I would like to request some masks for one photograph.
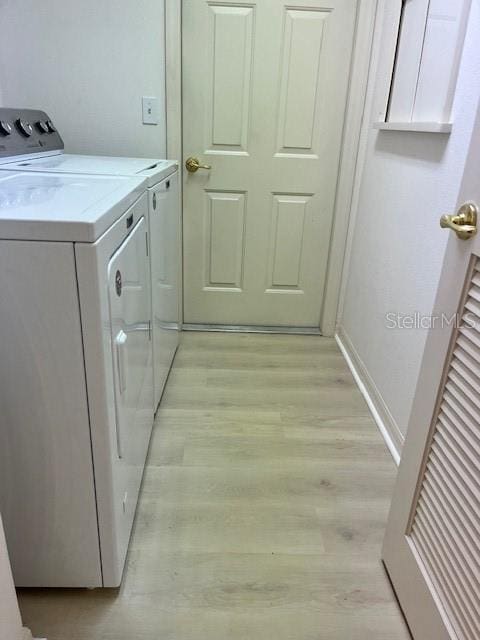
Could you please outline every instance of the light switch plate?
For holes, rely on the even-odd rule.
[[[158,125],[158,98],[154,97],[142,96],[142,116],[143,124]]]

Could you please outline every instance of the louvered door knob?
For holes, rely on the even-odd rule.
[[[440,226],[443,228],[447,228],[453,230],[459,239],[467,240],[476,235],[477,231],[478,207],[473,203],[466,203],[461,206],[456,215],[443,215],[440,220]]]

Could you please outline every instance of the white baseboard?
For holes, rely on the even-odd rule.
[[[22,632],[22,640],[46,640],[44,639],[34,639],[31,632],[27,627],[23,627]]]
[[[22,632],[22,640],[48,640],[45,638],[33,638],[31,631],[27,627],[23,627]]]
[[[365,366],[342,327],[338,327],[335,337],[337,343],[346,361],[358,387],[364,398],[369,408],[373,418],[396,464],[399,465],[404,438],[373,380],[369,374]]]

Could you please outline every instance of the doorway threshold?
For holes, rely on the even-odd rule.
[[[196,324],[186,323],[181,327],[186,331],[224,332],[241,333],[268,333],[279,334],[314,335],[318,336],[322,335],[318,327],[294,327],[272,326],[242,325],[228,325],[206,324]]]

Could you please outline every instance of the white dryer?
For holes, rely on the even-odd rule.
[[[120,584],[153,422],[153,371],[152,367],[150,279],[148,251],[148,200],[145,177],[71,175],[55,173],[1,172],[0,181],[0,503],[16,585],[34,587],[114,587]]]
[[[157,159],[77,155],[63,153],[63,142],[52,121],[44,111],[0,108],[0,169],[41,173],[54,171],[60,173],[145,177],[148,194],[152,292],[153,363],[154,369],[154,410],[158,405],[178,344],[181,311],[181,222],[178,175],[178,164],[173,161]],[[5,147],[2,151],[2,141]]]

